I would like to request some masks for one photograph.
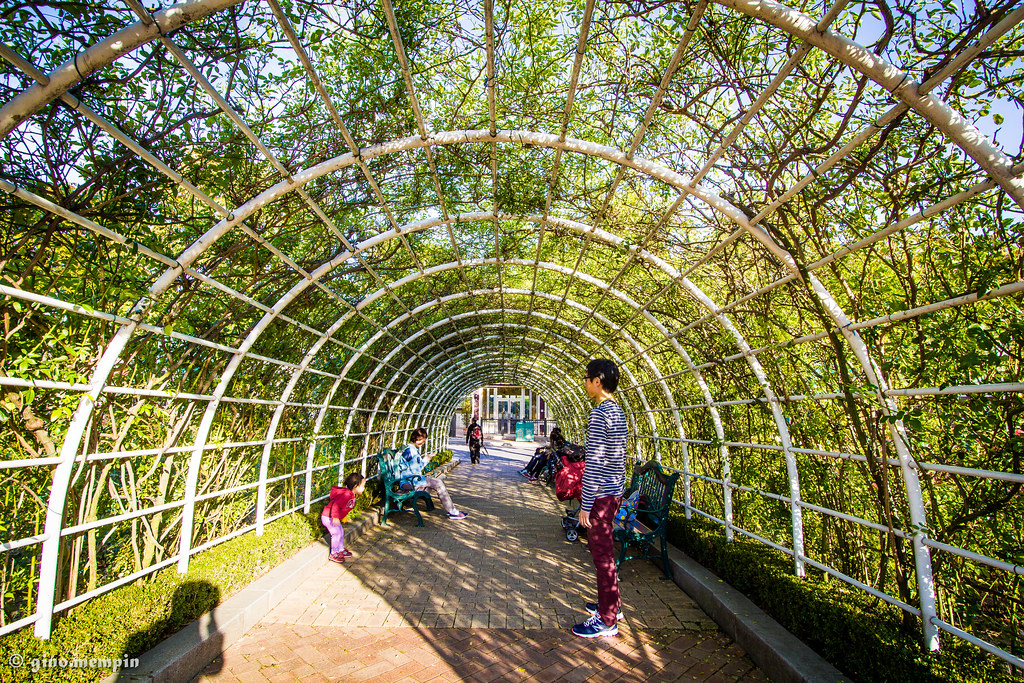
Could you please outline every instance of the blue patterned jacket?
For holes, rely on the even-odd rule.
[[[397,468],[396,477],[400,479],[401,485],[409,485],[413,487],[425,482],[425,477],[421,474],[426,464],[422,457],[418,448],[411,443],[406,445],[405,449],[401,452],[397,464]]]

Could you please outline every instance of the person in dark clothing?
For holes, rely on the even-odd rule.
[[[466,436],[466,442],[470,450],[471,464],[477,464],[480,462],[480,454],[483,443],[483,433],[481,427],[474,418],[467,429]]]
[[[559,428],[555,427],[551,433],[549,444],[536,449],[533,457],[526,466],[519,473],[531,481],[535,481],[543,470],[549,466],[549,459],[557,457],[556,453],[566,442],[566,441]]]

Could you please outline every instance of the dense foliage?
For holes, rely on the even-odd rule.
[[[1018,5],[1014,0],[954,2],[856,1],[839,5],[827,29],[865,48],[857,64],[805,43],[762,3],[637,0],[532,2],[238,2],[166,35],[247,126],[243,129],[158,39],[88,74],[0,139],[0,322],[0,543],[40,537],[48,508],[64,513],[58,571],[57,604],[324,496],[342,472],[421,425],[431,428],[432,450],[466,394],[478,385],[512,382],[540,391],[571,441],[582,442],[587,403],[577,380],[588,357],[619,358],[636,453],[700,475],[685,480],[693,508],[781,546],[793,547],[796,514],[806,556],[912,606],[920,603],[912,535],[1011,565],[1024,566],[1024,403],[1019,385],[1024,357],[1024,219],[1019,201],[1024,33],[1019,23],[993,33]],[[940,618],[1020,656],[1024,651],[1020,575],[943,549],[931,550]],[[46,73],[139,19],[123,2],[9,2],[0,9],[0,42]],[[39,599],[40,542],[28,541],[0,554],[0,626],[31,616]],[[1009,179],[993,180],[940,120],[945,107],[990,139]],[[905,72],[912,91],[938,73],[931,115],[907,106],[895,84],[883,87],[861,67],[872,59]],[[6,61],[0,74],[0,103],[10,103],[34,81]],[[169,168],[172,178],[94,123],[84,105]],[[820,22],[832,5],[800,3],[808,26]],[[911,520],[919,478],[925,522]],[[286,29],[293,30],[316,78],[296,54]],[[500,136],[516,130],[549,134],[544,140]]]

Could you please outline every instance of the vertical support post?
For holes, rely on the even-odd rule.
[[[251,331],[239,349],[233,356],[222,374],[203,415],[190,456],[187,472],[183,500],[181,528],[177,569],[180,574],[187,573],[191,552],[199,471],[209,435],[210,430],[220,403],[238,368],[245,357],[248,350],[273,318],[265,317]]]
[[[679,281],[711,311],[720,324],[736,341],[738,347],[758,382],[770,408],[779,437],[785,460],[790,498],[791,529],[795,576],[805,576],[804,543],[799,475],[795,457],[791,444],[788,426],[763,368],[743,336],[735,327],[727,315],[717,312],[718,308],[710,298],[685,277]],[[780,248],[772,243],[776,250]]]
[[[940,646],[938,629],[932,621],[937,615],[936,597],[929,549],[925,543],[928,534],[927,519],[920,482],[907,443],[905,428],[901,420],[891,423],[889,430],[898,457],[907,497],[913,533],[913,549],[922,623],[924,644],[931,651],[937,651]],[[898,407],[891,397],[887,396],[888,387],[883,376],[878,372],[865,344],[858,332],[850,329],[851,321],[824,286],[813,274],[807,280],[829,314],[837,324],[840,331],[857,358],[869,383],[877,387],[876,395],[886,416],[898,413]]]
[[[114,336],[97,365],[92,377],[88,392],[81,398],[70,423],[60,451],[60,461],[54,471],[45,517],[36,608],[35,637],[48,640],[51,633],[53,609],[56,601],[57,577],[63,526],[63,517],[76,456],[92,416],[95,404],[109,375],[127,344],[138,323],[132,322],[121,327]],[[151,306],[150,299],[143,299],[132,312],[132,320],[141,320]]]
[[[693,363],[689,354],[666,328],[652,316],[646,314],[651,323],[665,335],[674,349],[684,361],[690,374],[697,383],[711,416],[717,440],[721,442],[719,452],[722,464],[723,480],[723,518],[725,522],[725,534],[727,542],[734,539],[733,523],[733,507],[732,502],[730,453],[726,445],[724,428],[718,408],[714,404],[714,399],[702,374]],[[683,458],[684,513],[687,520],[692,519],[692,494],[688,444],[681,442]],[[671,403],[680,439],[686,438],[684,432],[674,398],[670,396]],[[681,275],[676,271],[672,276],[678,280]],[[684,284],[692,288],[692,283],[684,279]],[[709,299],[697,297],[701,301],[706,301],[706,305],[710,303]],[[714,313],[714,308],[709,306],[708,310]]]
[[[282,392],[279,403],[274,412],[267,430],[258,474],[256,524],[255,531],[257,536],[263,535],[265,525],[267,501],[267,480],[270,456],[273,450],[273,441],[276,435],[276,431],[285,408],[285,403],[290,399],[294,389],[303,373],[304,367],[300,366],[294,370],[289,382]]]
[[[722,465],[723,491],[723,512],[725,527],[726,540],[730,542],[734,540],[734,528],[733,501],[731,483],[731,465],[729,449],[723,442],[719,449]]]
[[[318,440],[323,424],[331,403],[341,382],[340,376],[334,382],[326,397],[324,402],[319,411],[314,425],[313,440],[308,446],[304,492],[304,504],[303,508],[304,514],[309,514],[311,507],[313,467],[316,451],[319,445]],[[343,456],[341,462],[341,472],[344,468]]]
[[[209,432],[223,392],[215,394],[204,412],[190,456],[186,477],[182,511],[182,516],[177,569],[180,574],[185,574],[188,570],[192,544],[195,508],[199,471]]]
[[[928,537],[927,516],[917,470],[912,465],[906,439],[905,428],[901,420],[890,426],[890,433],[896,448],[908,498],[913,534],[913,546],[917,584],[922,621],[924,644],[931,651],[937,651],[940,647],[938,629],[932,620],[937,614],[936,594],[929,549],[925,542]],[[888,466],[883,462],[882,467]]]

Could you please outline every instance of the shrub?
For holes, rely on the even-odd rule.
[[[931,683],[942,681],[1007,683],[1014,680],[1003,662],[968,644],[947,635],[939,652],[927,653],[922,650],[920,630],[909,633],[902,628],[902,610],[809,568],[805,579],[793,575],[793,562],[789,556],[755,541],[739,538],[727,543],[721,526],[705,520],[686,520],[681,513],[674,513],[669,522],[669,540],[745,595],[793,634],[855,681],[874,682],[893,681]]]
[[[33,660],[56,658],[95,658],[118,659],[137,656],[151,648],[266,572],[321,535],[318,512],[315,527],[310,522],[310,516],[294,514],[283,517],[266,526],[262,537],[249,532],[192,557],[188,573],[180,575],[172,565],[154,575],[97,597],[56,618],[50,640],[37,640],[29,627],[0,638],[0,656],[6,681],[93,681],[106,677],[111,670],[84,668],[41,668],[34,673],[30,664]],[[13,654],[21,656],[26,664],[18,669],[6,666]]]
[[[435,468],[439,467],[451,461],[453,457],[453,452],[450,450],[441,450],[434,455],[431,461]]]

